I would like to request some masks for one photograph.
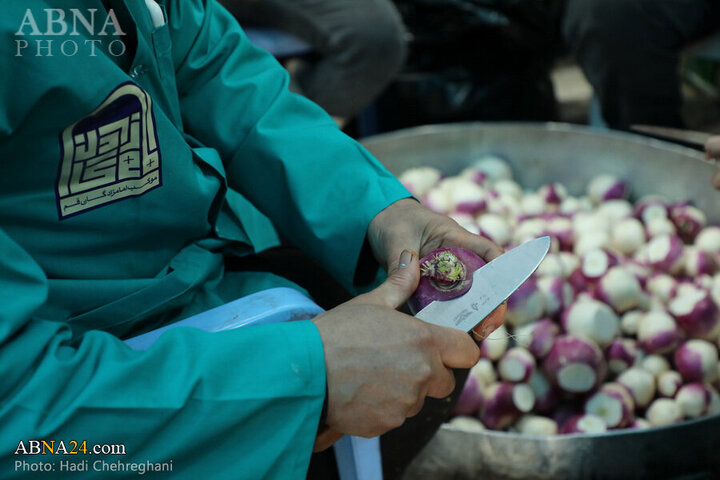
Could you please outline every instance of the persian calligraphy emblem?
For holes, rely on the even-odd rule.
[[[151,97],[136,84],[129,82],[118,86],[94,112],[64,130],[61,136],[62,159],[57,182],[57,198],[60,220],[119,200],[140,195],[161,186],[161,154],[159,148]]]

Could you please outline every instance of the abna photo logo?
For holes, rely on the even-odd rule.
[[[15,34],[16,38],[15,56],[32,55],[38,57],[64,56],[69,57],[84,53],[90,56],[97,56],[96,49],[99,43],[107,42],[107,49],[110,54],[117,57],[124,55],[126,51],[126,44],[119,38],[112,38],[126,35],[119,23],[115,11],[111,9],[107,12],[96,9],[88,9],[84,11],[74,8],[68,10],[47,8],[42,10],[42,14],[36,15],[30,8],[26,11],[20,26]]]

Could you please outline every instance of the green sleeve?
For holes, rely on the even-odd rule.
[[[311,321],[242,328],[216,334],[181,328],[165,333],[148,351],[134,351],[110,334],[93,330],[73,342],[68,324],[35,318],[34,313],[47,297],[47,279],[37,263],[16,243],[0,230],[0,382],[0,478],[137,478],[138,472],[113,473],[93,471],[94,462],[172,462],[172,473],[151,478],[195,479],[199,478],[276,479],[304,478],[317,428],[325,390],[324,356],[319,335]],[[27,445],[30,440],[87,441],[88,449],[93,444],[125,445],[126,456],[27,456],[14,454],[22,440]],[[18,461],[57,463],[55,472],[28,472],[16,467]],[[83,475],[59,471],[61,459],[76,463],[89,460],[90,470]]]
[[[317,260],[347,288],[352,288],[356,268],[369,223],[377,213],[391,203],[410,195],[394,177],[358,143],[341,132],[333,120],[317,105],[288,91],[288,74],[269,54],[252,46],[233,17],[214,0],[194,0],[169,3],[169,14],[183,119],[187,131],[206,145],[218,149],[225,163],[230,185],[249,199],[255,206],[272,220],[280,232]]]

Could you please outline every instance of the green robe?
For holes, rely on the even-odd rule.
[[[223,256],[244,255],[278,244],[268,217],[281,233],[320,262],[336,278],[350,289],[369,222],[385,206],[410,194],[358,144],[340,132],[330,117],[309,101],[289,92],[286,72],[271,56],[251,46],[234,19],[213,0],[165,0],[167,25],[154,29],[144,0],[124,0],[137,29],[136,57],[123,56],[113,24],[97,34],[107,19],[100,0],[15,0],[4,3],[0,23],[0,398],[0,478],[136,478],[138,472],[93,472],[94,461],[172,462],[173,471],[158,478],[304,478],[325,393],[324,355],[318,332],[310,321],[259,326],[212,334],[189,329],[170,330],[148,351],[132,351],[121,340],[256,291],[290,283],[270,274],[224,271]],[[126,445],[126,456],[15,455],[19,443],[34,440]],[[81,21],[73,25],[70,7],[89,17],[89,9],[97,9],[93,36]],[[17,462],[54,462],[55,473],[28,473]],[[90,460],[87,476],[61,471],[60,461],[79,462]],[[46,21],[47,8],[64,9],[68,26]]]

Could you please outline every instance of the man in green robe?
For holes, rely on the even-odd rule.
[[[426,396],[443,397],[453,390],[452,368],[468,368],[479,353],[469,336],[453,330],[430,326],[396,311],[414,289],[418,279],[418,257],[441,245],[462,245],[492,259],[500,250],[417,204],[399,182],[315,105],[287,90],[287,73],[267,54],[251,46],[234,19],[213,0],[76,0],[5,1],[0,24],[0,333],[0,478],[40,478],[36,470],[50,468],[41,478],[123,478],[138,475],[127,465],[172,462],[167,478],[303,478],[313,448],[327,448],[339,433],[374,436],[393,428],[418,411]],[[279,243],[274,227],[289,241],[316,260],[347,289],[362,289],[356,274],[362,257],[392,272],[384,284],[312,320],[250,327],[212,334],[190,329],[169,330],[147,351],[133,351],[121,341],[254,292],[291,283],[270,273],[227,270],[225,259],[249,256]],[[68,446],[123,445],[126,455],[31,455],[32,440]],[[81,465],[86,459],[90,466],[84,473],[69,473],[69,463]],[[116,473],[94,469],[117,461]]]

